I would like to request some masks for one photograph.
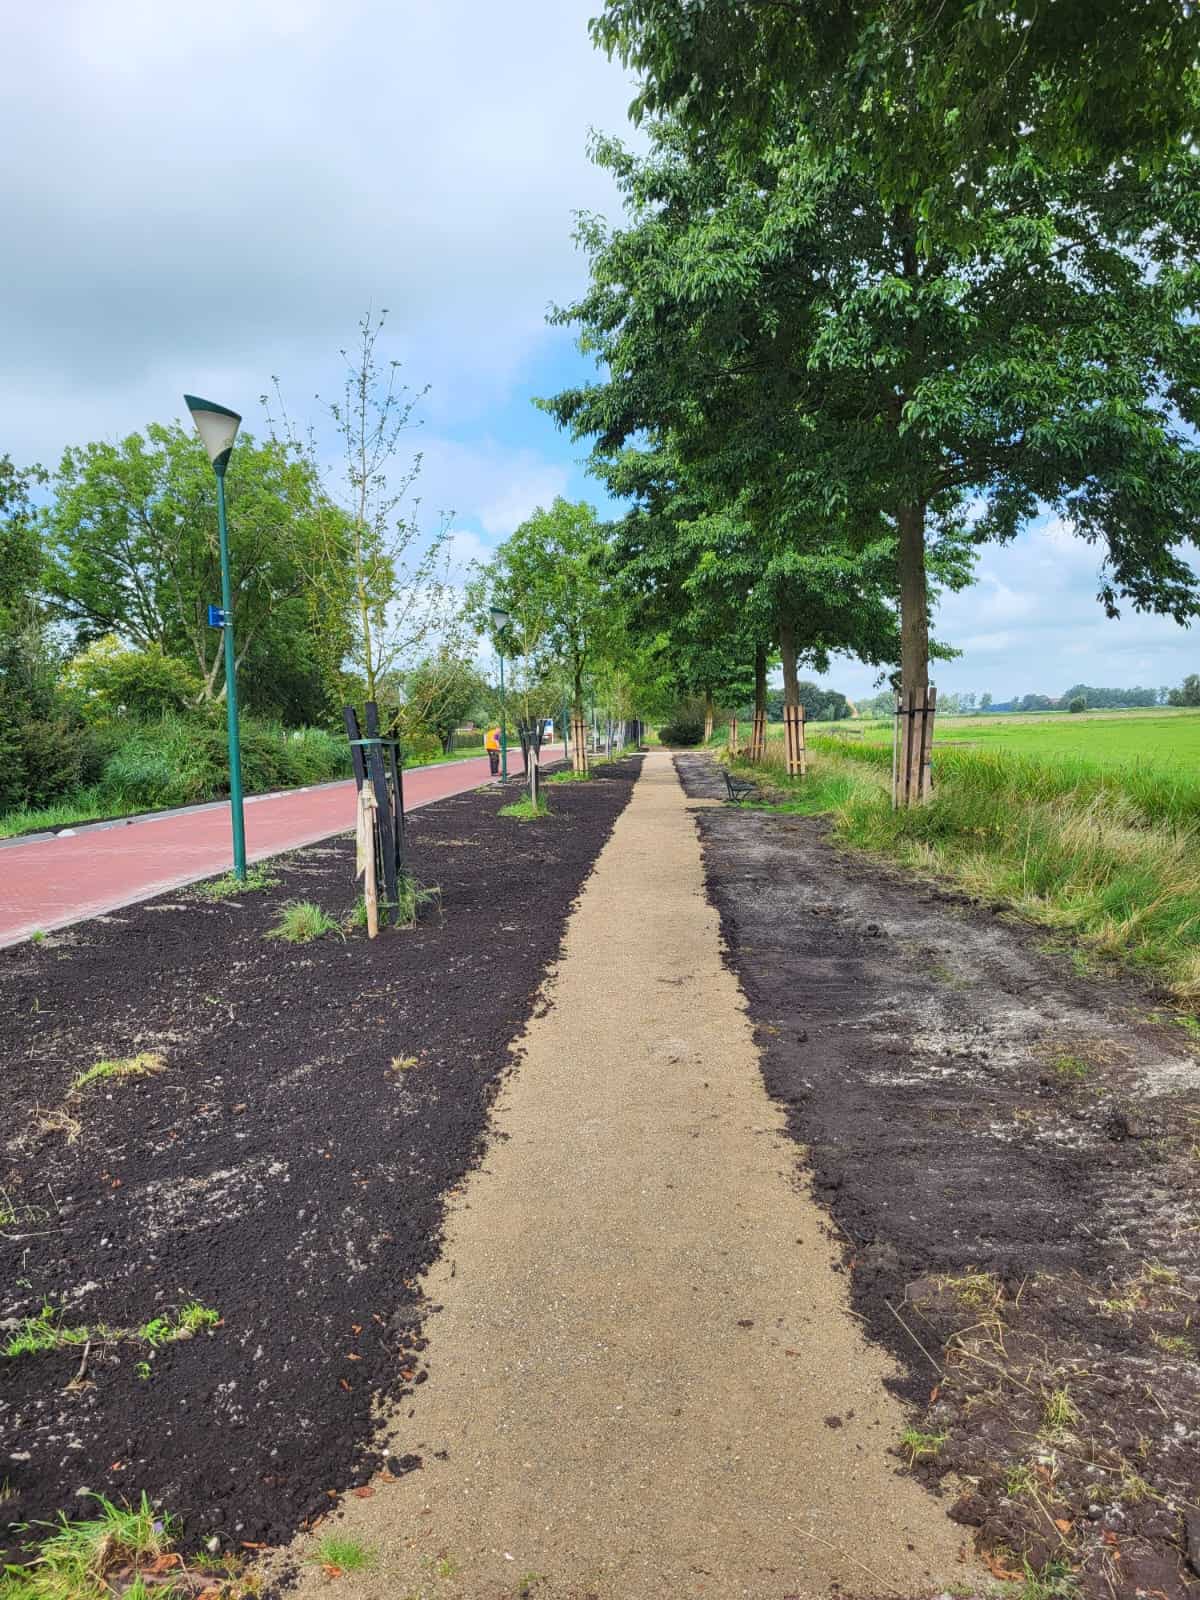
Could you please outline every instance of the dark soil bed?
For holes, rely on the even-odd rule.
[[[698,811],[709,892],[720,913],[729,962],[745,990],[771,1093],[781,1102],[845,1250],[856,1311],[902,1365],[902,1391],[918,1409],[915,1470],[954,1496],[953,1517],[973,1528],[995,1574],[1021,1577],[1027,1566],[1097,1596],[1195,1597],[1200,1584],[1200,1063],[1189,1035],[1142,990],[1080,978],[1028,928],[832,845],[822,821],[729,808]],[[678,756],[675,763],[691,795],[724,794],[709,757]]]
[[[426,911],[417,930],[335,935],[299,947],[263,938],[287,899],[314,900],[339,918],[354,905],[353,841],[345,837],[280,858],[278,888],[213,905],[181,891],[0,956],[0,1052],[4,1105],[0,1174],[0,1343],[47,1303],[58,1325],[137,1329],[195,1299],[221,1313],[217,1330],[153,1349],[133,1339],[94,1339],[80,1384],[81,1347],[0,1360],[0,1526],[90,1511],[83,1490],[132,1499],[142,1490],[183,1520],[188,1549],[216,1535],[229,1547],[279,1542],[372,1472],[375,1405],[424,1380],[418,1276],[438,1253],[445,1196],[479,1157],[490,1105],[562,936],[568,912],[630,792],[637,761],[601,767],[593,783],[552,788],[553,819],[527,824],[496,816],[505,796],[496,786],[424,807],[410,817],[411,867],[424,883],[440,885],[442,914]],[[96,1083],[74,1094],[71,1080],[96,1061],[159,1052],[165,1068],[154,1076]]]

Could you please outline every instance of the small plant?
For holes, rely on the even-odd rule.
[[[391,1060],[391,1070],[399,1072],[407,1072],[418,1066],[419,1062],[417,1056],[394,1056]]]
[[[27,1566],[6,1568],[0,1580],[0,1593],[15,1600],[104,1600],[115,1592],[108,1580],[110,1575],[132,1568],[135,1574],[132,1586],[121,1589],[130,1600],[150,1594],[138,1571],[159,1561],[169,1550],[174,1538],[174,1520],[155,1510],[144,1491],[136,1507],[118,1507],[101,1495],[93,1495],[102,1513],[95,1519],[70,1522],[61,1512],[58,1524],[42,1524],[53,1530],[37,1545],[34,1559]]]
[[[1046,1428],[1056,1432],[1074,1427],[1082,1420],[1078,1409],[1066,1388],[1058,1388],[1046,1395],[1043,1407],[1043,1422]]]
[[[11,1359],[47,1353],[92,1342],[131,1342],[149,1345],[151,1349],[194,1337],[201,1331],[215,1328],[220,1322],[220,1313],[194,1301],[187,1303],[174,1318],[160,1315],[135,1329],[113,1328],[104,1324],[73,1326],[62,1325],[60,1312],[47,1302],[35,1317],[26,1318],[0,1349],[0,1356]]]
[[[1032,1471],[1027,1464],[1019,1463],[1008,1468],[1005,1479],[1005,1494],[1011,1499],[1036,1496],[1036,1481]]]
[[[931,1459],[937,1456],[947,1437],[945,1432],[929,1433],[910,1427],[905,1429],[900,1439],[900,1446],[908,1453],[910,1465],[915,1464],[918,1460]]]
[[[1053,1063],[1054,1069],[1060,1076],[1077,1080],[1086,1079],[1090,1070],[1089,1063],[1081,1057],[1069,1054],[1064,1054],[1055,1058]]]
[[[410,873],[405,872],[398,875],[397,887],[396,918],[400,925],[415,926],[420,908],[431,905],[441,906],[441,891],[439,886],[425,886]]]
[[[264,864],[248,866],[245,880],[239,880],[232,871],[218,878],[197,885],[194,892],[201,898],[216,902],[249,893],[266,891],[278,886],[281,880]]]
[[[551,784],[566,784],[590,781],[594,775],[589,771],[581,772],[570,770],[547,775],[541,782]]]
[[[552,814],[545,802],[539,799],[537,805],[526,795],[520,800],[499,809],[498,815],[520,821],[529,821],[542,819]]]
[[[330,932],[342,933],[339,924],[316,903],[304,901],[289,901],[282,909],[275,925],[264,937],[294,944],[313,942]]]
[[[30,935],[31,943],[40,944],[44,942],[47,936],[45,931],[40,929],[35,931]]]
[[[317,1546],[312,1559],[326,1569],[331,1576],[344,1572],[367,1571],[374,1563],[374,1553],[361,1542],[349,1537],[330,1534],[324,1537]]]
[[[112,1079],[121,1081],[132,1078],[156,1075],[165,1070],[165,1062],[161,1054],[154,1052],[143,1052],[133,1057],[101,1060],[76,1076],[71,1085],[71,1094],[77,1094],[94,1082]]]
[[[151,1377],[151,1367],[148,1361],[143,1360],[136,1363],[134,1367],[135,1376],[142,1381],[149,1381]]]
[[[1165,1353],[1190,1357],[1196,1353],[1191,1340],[1184,1335],[1177,1335],[1154,1332],[1152,1336],[1152,1342],[1156,1348]]]
[[[0,1188],[0,1235],[7,1229],[39,1224],[49,1219],[49,1212],[44,1208],[13,1200],[5,1188]]]
[[[16,1332],[11,1335],[0,1349],[0,1355],[12,1359],[85,1344],[93,1333],[86,1327],[63,1327],[58,1320],[59,1314],[51,1304],[45,1302],[36,1316],[23,1319]]]
[[[1016,1600],[1070,1600],[1077,1592],[1077,1586],[1069,1560],[1056,1558],[1035,1571],[1026,1560],[1023,1564],[1023,1576]]]
[[[181,1336],[193,1336],[202,1331],[216,1327],[220,1323],[221,1317],[218,1311],[193,1300],[185,1304],[178,1313],[176,1324],[177,1333]]]

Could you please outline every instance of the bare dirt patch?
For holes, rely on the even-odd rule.
[[[1021,1576],[1027,1567],[1074,1580],[1085,1595],[1195,1596],[1200,1565],[1200,1074],[1194,1044],[1144,989],[1077,978],[1065,958],[1040,950],[1035,936],[986,909],[833,848],[820,820],[727,808],[698,811],[709,892],[720,913],[729,961],[746,992],[770,1092],[787,1107],[788,1122],[844,1243],[855,1309],[908,1370],[903,1392],[922,1411],[901,1454],[924,1479],[955,1487],[954,1517],[972,1527],[997,1576]],[[719,781],[707,756],[680,756],[676,763],[690,795],[715,799]]]
[[[0,1360],[0,1481],[8,1481],[0,1525],[88,1513],[82,1489],[133,1499],[143,1489],[185,1522],[185,1549],[214,1536],[229,1548],[278,1542],[329,1507],[331,1494],[364,1482],[379,1462],[371,1447],[381,1399],[399,1399],[422,1381],[422,1305],[415,1282],[439,1251],[445,1198],[478,1158],[488,1110],[549,965],[557,955],[568,911],[629,794],[638,763],[626,762],[554,794],[554,819],[518,827],[495,814],[505,796],[495,787],[425,806],[410,819],[413,871],[440,889],[442,910],[411,931],[294,946],[263,938],[286,899],[314,900],[339,919],[354,904],[353,841],[344,838],[279,860],[277,889],[217,903],[174,895],[80,926],[69,944],[23,944],[0,953],[0,1041],[5,1107],[0,1173],[0,1343],[50,1303],[54,1325],[136,1329],[194,1299],[220,1312],[220,1327],[156,1347],[97,1338],[79,1383],[80,1347]],[[95,1083],[72,1099],[72,1080],[99,1060],[159,1052],[161,1073]],[[68,1113],[79,1124],[72,1142],[60,1123]]]

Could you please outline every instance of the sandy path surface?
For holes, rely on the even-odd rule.
[[[571,919],[548,1010],[529,1024],[523,1061],[499,1098],[490,1153],[455,1204],[446,1253],[427,1283],[430,1378],[392,1421],[393,1450],[421,1454],[424,1468],[357,1500],[318,1531],[359,1538],[374,1550],[374,1569],[329,1580],[309,1564],[298,1593],[348,1600],[536,1595],[551,1600],[659,1600],[687,1596],[772,1600],[828,1594],[835,1584],[858,1594],[918,1594],[964,1578],[962,1531],[890,1455],[906,1420],[885,1388],[889,1358],[865,1343],[849,1311],[822,1213],[794,1178],[795,1153],[765,1092],[737,981],[721,964],[717,917],[705,898],[697,836],[668,756],[652,755]],[[293,1552],[311,1558],[314,1539]]]

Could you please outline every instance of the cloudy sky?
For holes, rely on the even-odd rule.
[[[0,116],[5,254],[0,320],[6,379],[0,387],[0,452],[53,465],[65,444],[121,434],[180,414],[184,389],[230,404],[260,428],[258,397],[278,374],[293,413],[316,418],[315,394],[336,389],[343,346],[366,307],[389,309],[389,348],[414,386],[432,385],[425,407],[423,501],[430,514],[452,508],[462,556],[484,554],[534,507],[560,493],[601,498],[579,467],[580,451],[529,403],[584,374],[569,331],[546,328],[545,310],[581,287],[584,267],[570,240],[574,210],[617,211],[609,184],[585,159],[588,129],[622,130],[631,89],[621,70],[591,50],[586,28],[595,0],[240,0],[236,6],[165,0],[53,0],[8,11],[5,26],[9,70]],[[967,653],[937,674],[943,689],[1056,692],[1072,682],[1172,684],[1200,664],[1192,636],[1156,619],[1106,623],[1095,603],[1095,558],[1053,528],[1039,527],[1010,549],[984,554],[977,588],[942,605],[939,631]],[[850,693],[868,690],[874,674],[847,662],[830,676]]]

